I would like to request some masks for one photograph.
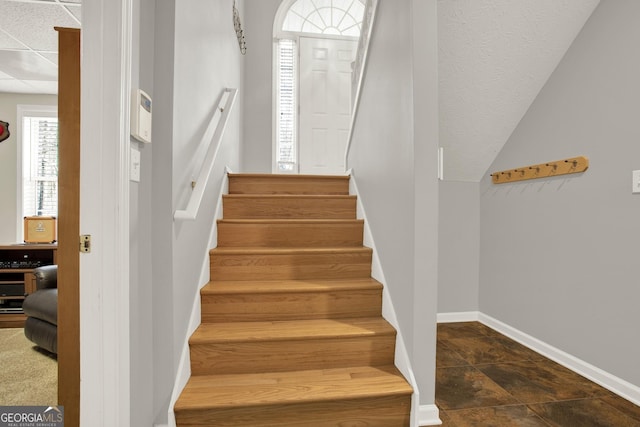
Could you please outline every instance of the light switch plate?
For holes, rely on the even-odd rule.
[[[140,176],[141,158],[140,151],[135,148],[131,147],[130,158],[130,180],[134,182],[140,182]]]
[[[632,181],[633,185],[632,189],[632,193],[636,194],[640,193],[640,170],[636,170],[632,172]]]

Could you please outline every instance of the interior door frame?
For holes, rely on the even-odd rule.
[[[130,147],[129,124],[132,48],[132,0],[85,0],[82,5],[83,24],[82,37],[81,144],[80,233],[92,235],[92,252],[80,254],[80,384],[80,426],[109,426],[130,427],[130,390],[129,271],[129,163]]]
[[[58,34],[59,56],[58,100],[59,164],[58,180],[59,184],[58,243],[56,261],[58,265],[58,320],[57,324],[58,338],[58,404],[65,407],[65,424],[71,427],[79,426],[80,410],[80,354],[79,283],[79,256],[77,243],[79,234],[80,144],[81,75],[80,68],[80,30],[76,28],[65,28],[55,27]]]

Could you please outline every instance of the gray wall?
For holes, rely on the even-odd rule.
[[[480,307],[481,311],[640,387],[640,343],[637,330],[640,323],[638,269],[638,241],[640,237],[640,195],[631,195],[631,170],[640,169],[640,103],[640,58],[638,54],[640,3],[635,0],[603,0],[600,4],[490,169],[494,171],[581,155],[589,157],[591,166],[584,174],[493,186],[487,175],[481,183]]]
[[[383,270],[391,291],[394,305],[399,311],[398,318],[403,333],[407,339],[413,335],[413,265],[414,243],[413,224],[414,220],[413,145],[412,76],[410,52],[407,47],[411,37],[409,26],[400,24],[408,22],[410,15],[410,1],[402,1],[393,6],[383,2],[379,4],[376,25],[372,35],[367,74],[365,79],[348,160],[348,167],[352,169],[378,250]]]
[[[168,260],[173,260],[173,210],[173,198],[171,190],[173,179],[172,147],[173,135],[174,87],[174,74],[175,0],[167,0],[155,3],[154,43],[153,47],[154,57],[153,93],[152,166],[151,170],[152,192],[151,208],[153,213],[150,219],[152,230],[151,235],[145,237],[151,240],[152,266],[151,280],[153,284],[152,293],[146,297],[151,298],[153,326],[151,333],[153,340],[153,384],[147,387],[153,387],[153,415],[157,423],[165,423],[175,375],[174,347],[181,344],[174,342],[173,329],[174,316],[172,296],[173,263]]]
[[[247,52],[244,59],[245,63],[244,88],[243,96],[244,106],[242,161],[242,168],[244,172],[258,173],[271,173],[272,167],[272,97],[273,75],[273,25],[277,9],[283,0],[245,0],[247,8],[243,24],[246,28]]]
[[[151,201],[153,185],[152,174],[152,156],[153,144],[142,144],[131,137],[131,146],[139,150],[141,154],[141,179],[139,183],[130,182],[130,359],[131,375],[130,379],[131,395],[136,399],[131,406],[130,425],[149,426],[155,419],[153,403],[154,396],[153,345],[153,318],[152,297],[153,293],[152,278],[152,247],[151,242],[152,228],[150,219],[153,215]],[[140,25],[134,25],[133,38],[132,78],[131,89],[140,88],[154,99],[153,78],[155,2],[151,0],[134,0],[132,21]]]
[[[20,94],[0,93],[0,120],[4,121],[9,123],[10,137],[4,141],[0,143],[0,195],[1,199],[0,210],[0,244],[16,243],[18,228],[21,224],[18,218],[22,211],[17,205],[17,155],[18,139],[17,106],[21,104],[30,105],[57,105],[57,95],[40,95]]]
[[[480,209],[479,184],[470,182],[441,181],[439,191],[439,220],[438,313],[466,312],[479,310]]]
[[[239,170],[240,124],[242,100],[236,102],[218,156],[222,160],[215,168],[197,219],[188,223],[173,223],[173,212],[177,209],[184,209],[191,191],[190,180],[197,176],[205,148],[199,144],[224,87],[242,88],[243,65],[232,23],[232,3],[224,0],[170,0],[159,2],[152,0],[135,0],[133,10],[134,32],[132,71],[132,88],[141,88],[153,98],[153,144],[143,144],[133,140],[131,145],[140,149],[142,158],[140,183],[130,183],[130,233],[131,395],[136,403],[131,406],[131,425],[167,424],[167,412],[195,298],[201,283],[201,274],[209,248],[209,233],[214,223],[215,196],[223,179],[225,166]],[[238,1],[238,7],[243,13],[244,1]]]
[[[414,179],[413,191],[414,199],[414,277],[412,359],[415,375],[420,391],[420,405],[432,405],[435,400],[435,368],[438,260],[438,190],[437,150],[439,143],[439,130],[437,0],[411,0],[411,32],[413,99],[413,157]],[[404,306],[396,309],[403,310]]]
[[[348,160],[348,167],[352,168],[378,251],[384,273],[421,392],[421,403],[433,403],[433,375],[430,371],[435,341],[435,314],[437,254],[437,186],[436,173],[428,166],[436,164],[437,125],[437,90],[432,83],[437,81],[436,74],[431,74],[438,63],[427,54],[435,52],[433,40],[423,34],[424,40],[416,40],[417,52],[412,52],[414,34],[411,26],[412,14],[419,20],[426,12],[419,7],[415,11],[411,0],[394,2],[380,2],[369,53],[369,60]],[[423,2],[423,7],[432,6],[435,13],[435,3]],[[425,275],[417,277],[421,268],[426,268]],[[421,121],[417,126],[414,118],[414,112]],[[413,54],[418,56],[417,62],[412,61]],[[434,250],[430,253],[432,243],[436,245]]]
[[[191,191],[191,178],[197,177],[202,158],[193,154],[203,151],[200,142],[203,134],[217,106],[218,99],[224,88],[241,88],[244,57],[240,54],[235,32],[232,23],[232,3],[225,0],[176,0],[173,132],[173,184],[173,202],[172,211],[185,208]],[[187,333],[187,328],[195,297],[201,285],[200,278],[203,264],[208,261],[209,236],[214,224],[214,212],[217,205],[216,197],[224,176],[224,167],[228,166],[233,170],[239,170],[240,122],[242,104],[240,100],[232,111],[217,158],[223,160],[213,169],[209,184],[205,192],[211,197],[204,197],[198,216],[194,222],[175,222],[173,228],[173,276],[172,301],[174,313],[174,356],[178,361]],[[243,2],[238,2],[239,9],[243,10]]]

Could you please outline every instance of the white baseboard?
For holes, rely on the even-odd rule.
[[[618,377],[557,348],[512,327],[496,319],[484,314],[480,313],[479,321],[514,340],[526,346],[573,371],[637,405],[640,405],[640,387],[634,385]]]
[[[419,426],[441,425],[442,423],[439,417],[439,410],[436,405],[432,404],[433,405],[421,405],[419,408]]]
[[[636,405],[640,405],[640,387],[630,383],[618,377],[538,339],[481,312],[464,312],[460,313],[441,313],[437,314],[438,323],[444,323],[470,321],[478,321],[527,347],[596,383]]]
[[[479,321],[480,312],[476,311],[471,311],[469,312],[462,312],[440,313],[437,314],[437,322],[440,323],[469,322],[472,321]]]

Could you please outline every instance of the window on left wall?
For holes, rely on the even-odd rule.
[[[20,125],[20,133],[19,137],[21,148],[20,188],[19,189],[21,212],[20,220],[25,216],[58,216],[58,127],[57,108],[48,106],[18,106],[18,118]]]

